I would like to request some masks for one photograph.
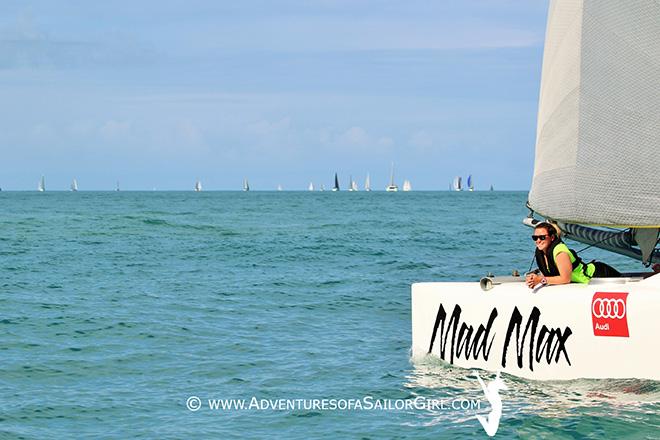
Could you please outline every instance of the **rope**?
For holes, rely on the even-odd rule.
[[[528,267],[527,273],[531,272],[531,270],[535,260],[535,256],[533,256],[531,261],[530,262],[529,269]]]

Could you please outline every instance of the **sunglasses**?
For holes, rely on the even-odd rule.
[[[544,241],[549,236],[545,235],[532,235],[531,237],[533,241],[538,241],[536,240]]]

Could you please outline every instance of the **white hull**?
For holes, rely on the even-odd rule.
[[[398,191],[398,187],[394,185],[389,185],[391,186],[386,187],[386,191],[389,192],[396,192]]]
[[[581,378],[635,378],[660,380],[658,332],[660,317],[660,273],[644,280],[624,278],[618,279],[595,279],[588,285],[574,284],[544,287],[534,294],[522,281],[502,283],[487,291],[482,290],[479,283],[417,283],[412,286],[412,347],[413,359],[428,355],[435,327],[435,339],[430,352],[450,363],[462,367],[504,372],[521,377],[540,380],[565,380]],[[619,313],[617,317],[597,316],[600,304],[613,303],[618,299]],[[520,320],[519,331],[516,318]],[[441,348],[444,344],[444,357]]]

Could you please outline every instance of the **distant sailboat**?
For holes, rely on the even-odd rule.
[[[250,187],[247,178],[244,178],[243,185],[243,191],[248,192],[246,191],[250,191]]]
[[[358,191],[357,183],[352,179],[352,174],[349,178],[349,188],[348,190],[352,192],[353,191]]]
[[[115,190],[116,192],[120,191],[119,181],[117,181],[116,184],[116,188]]]
[[[490,186],[490,191],[494,191],[494,188],[492,184]]]
[[[453,190],[456,191],[462,191],[462,180],[460,176],[456,176],[454,179],[453,184]]]
[[[313,182],[310,182],[308,187],[308,191],[314,191],[314,187]]]
[[[326,185],[322,184],[321,185],[320,191],[325,191],[325,186]]]
[[[406,192],[411,191],[412,187],[411,188],[411,183],[408,179],[404,180],[403,186],[402,190]]]
[[[338,178],[337,173],[335,173],[335,177],[334,186],[332,189],[332,191],[338,191],[340,190]]]
[[[195,184],[194,191],[197,192],[201,192],[202,190],[202,185],[200,180],[198,179],[197,179]]]
[[[398,190],[398,186],[394,184],[394,164],[392,161],[391,169],[391,173],[390,182],[386,189],[387,192],[397,192]]]
[[[468,191],[474,191],[474,184],[472,180],[472,176],[470,175],[468,175],[467,181],[467,185]]]
[[[278,184],[277,189],[277,191],[283,191],[283,188],[281,184]]]
[[[371,191],[370,178],[369,172],[366,178],[364,187],[365,191]]]
[[[70,190],[74,192],[78,191],[78,187],[77,180],[74,178],[70,186]]]
[[[43,175],[42,176],[40,182],[39,182],[37,190],[40,192],[44,192],[45,190],[45,179]]]

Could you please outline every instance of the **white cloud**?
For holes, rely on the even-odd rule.
[[[48,139],[52,139],[55,134],[54,129],[48,124],[41,123],[32,127],[31,133],[32,137],[38,140]]]
[[[382,138],[378,139],[377,143],[379,146],[388,148],[393,146],[394,144],[394,140],[389,137],[380,137]]]
[[[203,143],[203,134],[201,130],[194,124],[190,121],[180,121],[175,125],[174,129],[177,140],[184,144],[188,146]]]
[[[126,136],[130,133],[132,125],[130,121],[123,121],[109,120],[103,123],[99,129],[99,133],[104,139],[110,140]]]
[[[275,121],[262,120],[252,123],[248,125],[248,131],[253,134],[263,137],[271,137],[288,131],[291,127],[291,120],[288,116],[283,118]]]
[[[409,142],[411,146],[421,149],[426,149],[430,148],[433,144],[433,139],[430,134],[423,130],[418,130],[411,135]]]
[[[371,139],[369,135],[366,130],[357,126],[355,126],[350,128],[344,133],[340,136],[339,141],[344,144],[366,146],[371,143]]]

